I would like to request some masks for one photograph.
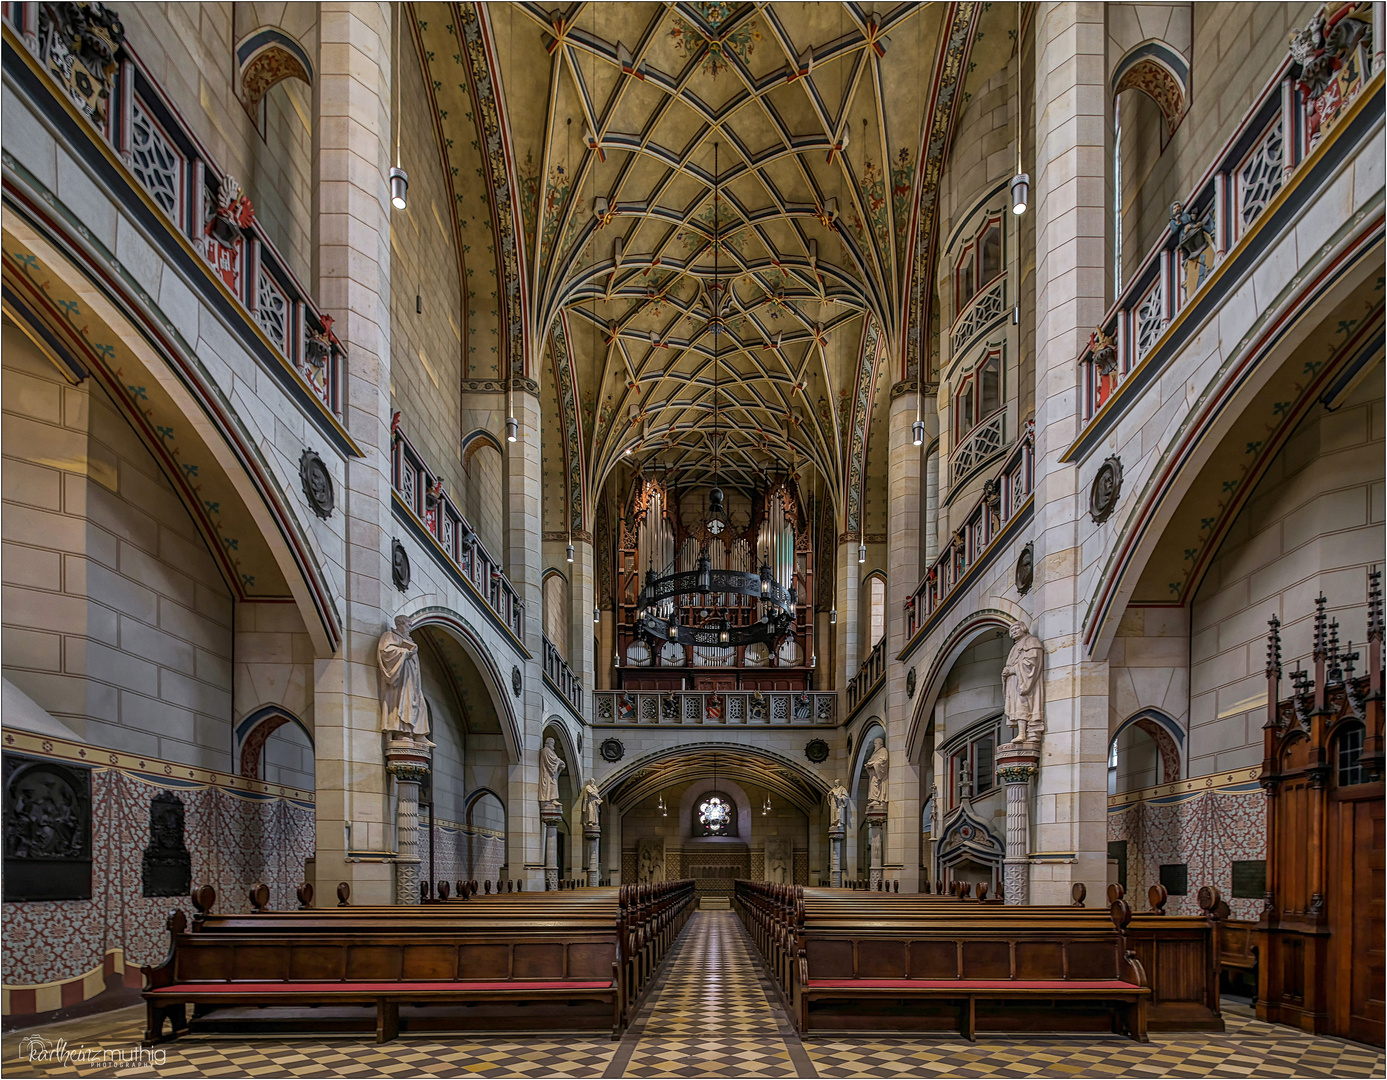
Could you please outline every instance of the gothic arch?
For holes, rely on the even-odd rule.
[[[259,27],[242,38],[234,49],[237,67],[236,88],[244,107],[249,111],[257,107],[271,87],[287,78],[297,78],[312,87],[314,79],[313,66],[307,54],[295,39],[275,27]]]
[[[1120,723],[1113,732],[1108,743],[1108,754],[1111,755],[1113,748],[1121,734],[1130,727],[1135,727],[1151,737],[1160,755],[1162,768],[1162,783],[1170,783],[1182,778],[1185,770],[1182,762],[1185,734],[1178,722],[1161,710],[1154,708],[1147,708],[1139,711]]]
[[[1178,126],[1188,106],[1189,100],[1188,86],[1189,68],[1183,56],[1164,42],[1152,40],[1142,43],[1129,50],[1116,64],[1110,82],[1113,98],[1130,89],[1136,89],[1150,97],[1160,110],[1165,121],[1164,137],[1168,139]]]
[[[1029,616],[1024,613],[1013,614],[994,609],[980,609],[967,617],[954,628],[939,646],[917,692],[917,703],[909,726],[905,749],[907,761],[916,761],[923,749],[923,740],[930,716],[951,668],[965,650],[973,644],[983,633],[999,629],[1004,631],[1017,619],[1029,623]]]
[[[234,728],[233,737],[234,746],[233,759],[237,764],[238,775],[253,779],[259,779],[259,760],[266,742],[273,733],[286,724],[294,724],[308,740],[310,747],[316,746],[312,731],[295,715],[279,705],[267,705],[254,710],[242,719]]]

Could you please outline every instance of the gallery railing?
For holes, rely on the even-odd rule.
[[[581,716],[583,708],[583,690],[581,682],[557,648],[545,634],[543,641],[543,669],[545,675]]]
[[[837,723],[837,694],[833,692],[731,691],[597,691],[592,694],[594,705],[593,724],[735,725],[796,725],[831,726]]]

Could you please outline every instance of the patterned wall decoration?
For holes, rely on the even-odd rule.
[[[494,63],[490,54],[491,36],[482,5],[463,3],[454,5],[463,51],[467,59],[467,76],[485,151],[483,155],[486,183],[491,194],[491,221],[499,258],[502,308],[504,312],[504,354],[499,370],[514,375],[528,376],[525,342],[525,301],[522,288],[523,250],[519,233],[518,211],[513,195],[517,188],[504,106],[493,76]]]
[[[952,137],[956,105],[960,89],[960,76],[966,72],[967,60],[982,5],[977,3],[957,3],[952,6],[943,59],[937,66],[933,100],[922,145],[921,167],[916,170],[916,214],[911,230],[915,238],[916,259],[910,269],[925,284],[933,281],[934,235],[938,220],[938,185]],[[921,304],[933,303],[934,290],[928,287],[916,291],[911,273],[907,272],[901,287],[905,297],[906,316],[902,326],[917,326],[929,323],[929,311],[921,309]],[[902,335],[902,378],[918,374],[919,335]]]
[[[568,493],[567,501],[569,526],[574,533],[582,532],[586,526],[586,520],[583,478],[585,474],[583,448],[583,435],[575,390],[576,377],[568,345],[569,326],[566,313],[562,313],[553,323],[551,337],[551,354],[559,405],[563,426],[563,451]]]
[[[448,881],[451,890],[457,880],[498,881],[506,861],[506,842],[505,833],[442,819],[434,819],[431,831],[422,834],[420,881],[429,877],[431,845],[433,852],[432,880],[435,884],[439,881]]]
[[[173,791],[184,804],[186,837],[194,886],[209,884],[216,888],[218,912],[249,911],[248,888],[259,881],[270,886],[272,909],[296,907],[295,887],[304,880],[305,861],[315,853],[314,794],[213,772],[16,731],[5,732],[5,749],[92,766],[93,867],[91,900],[4,904],[3,978],[12,1013],[36,1010],[24,1006],[37,1000],[34,987],[78,979],[109,966],[108,955],[119,953],[129,985],[138,985],[138,965],[161,961],[168,949],[164,922],[171,909],[190,905],[176,898],[143,896],[142,855],[150,845],[151,806],[161,791]]]
[[[877,369],[882,354],[884,341],[879,322],[874,318],[868,318],[865,325],[856,383],[856,390],[851,405],[851,423],[850,436],[846,450],[848,456],[845,528],[848,537],[855,538],[860,532],[864,477],[867,465],[866,450]]]
[[[1256,779],[1261,769],[1252,768],[1176,782],[1108,798],[1108,841],[1127,841],[1127,894],[1144,898],[1147,887],[1158,882],[1162,864],[1187,864],[1190,894],[1171,897],[1167,909],[1170,914],[1199,915],[1196,893],[1204,884],[1216,885],[1229,903],[1233,919],[1256,921],[1261,914],[1262,900],[1232,897],[1233,862],[1266,859],[1265,796]]]

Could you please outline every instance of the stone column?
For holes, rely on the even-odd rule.
[[[430,750],[426,743],[409,736],[389,733],[385,752],[388,771],[395,777],[397,786],[396,813],[397,838],[395,864],[396,888],[396,903],[417,906],[420,902],[419,807],[420,786],[429,773]]]
[[[831,628],[834,633],[836,670],[840,689],[845,690],[847,684],[856,673],[863,659],[860,643],[861,633],[859,609],[859,597],[863,566],[858,563],[858,539],[854,537],[840,540],[837,551],[835,583],[835,603],[837,622]],[[842,697],[841,706],[846,709],[846,697]]]
[[[894,659],[906,645],[908,629],[905,601],[918,583],[922,492],[922,448],[913,445],[913,426],[920,405],[916,381],[907,379],[892,387],[889,412],[888,593],[886,616],[887,649],[886,688],[887,746],[892,755],[887,791],[891,816],[898,822],[919,822],[923,800],[920,788],[924,780],[919,761],[907,760],[905,750],[917,700],[907,690],[910,667],[923,661],[917,656],[904,664]],[[900,887],[907,892],[919,891],[919,828],[898,828],[885,836],[884,866],[899,867]]]
[[[601,834],[599,829],[585,829],[583,834],[587,851],[587,886],[592,887],[598,886],[600,878],[600,844]]]
[[[1060,461],[1079,430],[1076,358],[1106,309],[1111,271],[1106,257],[1109,216],[1105,200],[1109,121],[1105,61],[1106,27],[1102,3],[1039,3],[1034,20],[1036,160],[1032,168],[1036,235],[1036,454],[1035,575],[1031,630],[1046,643],[1044,768],[1037,779],[1031,894],[1037,903],[1067,903],[1073,882],[1083,881],[1091,893],[1101,894],[1106,884],[1106,765],[1109,681],[1106,663],[1089,659],[1082,640],[1086,604],[1086,551],[1102,551],[1087,512],[1086,489],[1078,467]]]
[[[830,848],[830,883],[832,887],[840,889],[843,885],[843,851],[844,839],[846,830],[842,828],[829,830]]]
[[[875,890],[883,879],[885,830],[887,819],[887,812],[885,808],[869,808],[866,815],[869,835],[870,864],[869,875],[869,888]]]
[[[557,831],[562,818],[562,809],[557,806],[541,808],[540,815],[543,828],[544,872],[545,891],[556,891],[558,887],[559,871],[557,860]]]
[[[583,715],[591,720],[591,692],[596,688],[594,640],[598,627],[591,618],[595,601],[595,575],[594,546],[590,535],[575,533],[572,541],[575,553],[574,563],[568,565],[570,585],[569,665],[581,682],[583,691]],[[586,775],[588,770],[584,761],[580,760],[573,765]],[[590,751],[585,747],[584,759],[591,760]]]
[[[342,419],[364,456],[347,459],[332,518],[322,523],[308,515],[300,518],[318,539],[337,593],[344,634],[333,655],[316,658],[314,676],[316,811],[316,871],[319,893],[327,897],[340,880],[349,882],[355,903],[391,903],[392,873],[387,855],[390,826],[388,775],[382,768],[376,646],[400,599],[391,585],[390,389],[390,134],[392,5],[334,2],[318,6],[321,45],[316,93],[318,113],[314,126],[314,291],[346,350]],[[303,434],[312,449],[318,435]]]
[[[525,606],[523,641],[532,659],[514,664],[521,670],[521,693],[511,697],[520,725],[519,760],[510,766],[508,789],[507,869],[510,879],[525,879],[527,888],[539,889],[546,864],[543,832],[537,811],[538,777],[537,755],[542,743],[544,711],[542,660],[543,616],[542,593],[543,548],[541,522],[541,419],[538,399],[518,377],[512,394],[512,407],[519,424],[518,441],[506,444],[506,572]],[[511,672],[502,671],[503,681],[509,682]]]
[[[996,778],[1006,789],[1006,851],[1003,867],[1004,898],[1007,905],[1025,905],[1029,903],[1030,861],[1028,857],[1030,828],[1029,815],[1029,787],[1031,778],[1038,773],[1039,747],[1008,743],[998,749],[996,760]]]

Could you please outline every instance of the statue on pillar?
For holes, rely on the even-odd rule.
[[[874,742],[873,750],[866,764],[866,770],[869,776],[868,809],[885,809],[888,799],[886,783],[889,770],[889,754],[885,746],[885,738],[877,737]]]
[[[829,827],[831,831],[846,829],[847,809],[849,798],[849,792],[842,784],[840,779],[835,779],[834,783],[826,795],[826,800],[830,813],[830,823]]]
[[[582,813],[582,822],[585,832],[596,832],[600,829],[599,807],[603,800],[598,789],[595,779],[590,777],[584,785],[581,791]]]
[[[538,800],[542,809],[557,810],[560,802],[557,780],[559,775],[567,767],[554,749],[554,737],[545,738],[543,746],[539,753],[539,777]]]
[[[398,615],[393,626],[383,633],[378,644],[378,663],[381,675],[382,707],[381,729],[386,732],[397,733],[435,745],[426,738],[429,732],[428,708],[423,693],[418,647],[410,635],[410,622],[407,616]]]
[[[1004,691],[1004,709],[1007,722],[1015,729],[1014,739],[1016,743],[1037,742],[1044,731],[1044,704],[1043,681],[1044,646],[1042,641],[1031,633],[1025,623],[1018,621],[1011,624],[1008,631],[1014,642],[1002,672]]]

